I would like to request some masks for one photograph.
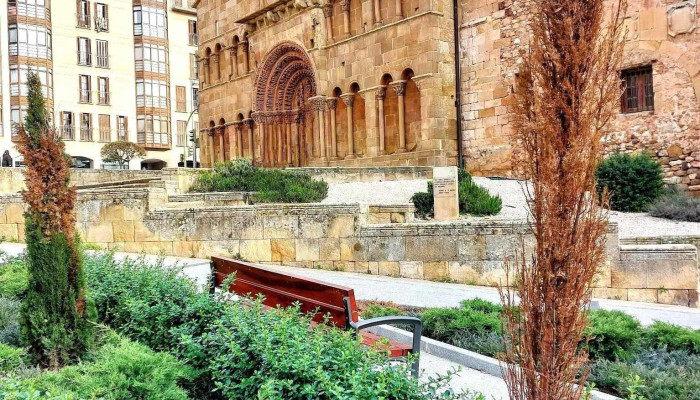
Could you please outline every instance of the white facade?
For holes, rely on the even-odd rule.
[[[196,43],[188,38],[196,17],[195,10],[179,6],[178,0],[167,0],[167,4],[151,0],[93,0],[85,2],[78,1],[56,0],[45,5],[46,13],[51,16],[42,20],[21,14],[42,0],[1,0],[0,8],[9,11],[0,13],[1,113],[0,154],[9,149],[13,159],[18,160],[12,133],[16,127],[10,110],[20,107],[26,100],[15,91],[10,93],[11,70],[16,70],[18,65],[27,65],[32,68],[48,63],[53,77],[53,102],[48,102],[53,114],[53,123],[63,136],[68,154],[81,160],[89,159],[91,168],[111,168],[102,162],[99,151],[105,143],[122,139],[141,144],[147,149],[147,156],[142,160],[132,160],[130,169],[174,167],[185,157],[191,161],[191,144],[185,132],[184,142],[178,139],[178,120],[181,129],[187,121],[187,133],[196,127],[197,113],[193,113],[192,89],[197,87],[197,80],[191,79],[190,58],[197,50]],[[169,88],[161,97],[169,100],[169,104],[163,103],[157,114],[169,114],[169,145],[153,145],[144,138],[155,136],[149,133],[151,127],[144,123],[136,124],[151,109],[137,108],[137,80],[142,81],[152,75],[143,69],[143,61],[136,60],[134,47],[152,40],[135,34],[134,11],[136,7],[150,5],[164,9],[167,23],[167,39],[158,41],[160,46],[165,48],[165,74],[158,75],[159,81],[167,81]],[[51,57],[35,52],[26,57],[16,51],[17,43],[22,50],[25,40],[29,48],[34,41],[33,32],[25,39],[23,31],[15,43],[14,32],[11,44],[10,36],[15,26],[50,32]],[[184,109],[176,96],[177,86],[185,87],[186,99]],[[120,121],[125,122],[126,129],[120,129]],[[138,99],[143,102],[144,92]]]

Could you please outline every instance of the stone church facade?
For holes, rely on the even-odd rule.
[[[247,156],[266,166],[349,166],[456,165],[460,157],[469,170],[479,175],[511,175],[511,128],[509,114],[513,82],[521,55],[527,44],[527,17],[514,0],[196,0],[199,32],[200,121],[203,165],[208,166],[220,161]],[[700,29],[696,29],[698,14],[697,1],[631,0],[626,21],[628,32],[622,76],[625,83],[619,116],[609,125],[605,146],[608,151],[650,151],[661,160],[669,179],[688,187],[699,186],[700,148]]]

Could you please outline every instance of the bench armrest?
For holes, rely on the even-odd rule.
[[[419,371],[419,358],[421,345],[422,329],[422,322],[419,318],[404,316],[389,316],[385,317],[381,317],[349,323],[350,327],[356,332],[365,329],[376,326],[398,324],[405,324],[414,326],[411,353],[416,355],[417,357],[412,366],[412,375],[417,378]]]

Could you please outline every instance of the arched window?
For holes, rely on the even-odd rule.
[[[409,152],[416,148],[421,136],[421,123],[422,119],[421,112],[421,100],[419,90],[413,78],[415,74],[413,70],[409,68],[402,73],[402,80],[406,81],[405,96],[405,119],[406,141],[406,148]]]

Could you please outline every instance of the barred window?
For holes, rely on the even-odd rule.
[[[622,113],[632,113],[644,111],[650,111],[654,110],[654,100],[653,73],[651,65],[645,67],[623,70],[621,74],[623,92],[621,99],[621,109]]]

